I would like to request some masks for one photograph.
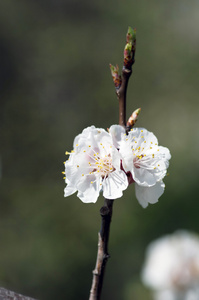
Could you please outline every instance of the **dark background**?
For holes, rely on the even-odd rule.
[[[97,233],[100,227],[99,210],[103,203],[103,197],[99,198],[96,204],[84,204],[75,195],[67,198],[62,195],[65,185],[62,177],[64,153],[71,150],[74,137],[89,125],[106,128],[118,122],[118,105],[109,68],[109,63],[122,65],[123,51],[127,29],[129,25],[137,28],[137,41],[136,60],[130,80],[128,92],[127,117],[138,107],[143,108],[137,126],[146,128],[157,136],[160,144],[170,149],[172,156],[169,174],[165,179],[166,189],[158,203],[143,209],[136,201],[133,184],[129,187],[122,198],[115,200],[109,248],[111,256],[107,266],[102,299],[127,300],[150,299],[150,292],[141,284],[140,277],[146,247],[151,240],[181,228],[199,232],[198,210],[199,134],[198,118],[199,108],[198,98],[199,88],[198,82],[199,76],[199,4],[197,0],[184,1],[180,0],[103,1],[41,0],[0,0],[0,168],[1,172],[0,189],[0,286],[43,300],[67,299],[71,300],[88,299],[96,256],[97,244]]]

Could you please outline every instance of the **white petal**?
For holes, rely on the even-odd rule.
[[[87,203],[95,203],[97,200],[98,199],[101,188],[100,181],[101,183],[100,179],[95,181],[96,182],[91,183],[90,179],[89,178],[89,182],[83,182],[83,184],[78,186],[78,193],[77,195],[82,202]]]
[[[121,155],[117,149],[113,146],[112,147],[112,154],[111,152],[112,160],[112,165],[113,165],[115,169],[120,170],[121,164]]]
[[[119,152],[121,156],[122,160],[122,165],[124,169],[126,172],[130,171],[130,172],[132,171],[134,166],[133,159],[133,155],[131,147],[131,145],[125,141],[121,141],[120,146]]]
[[[129,132],[129,138],[134,140],[139,141],[141,142],[145,140],[146,141],[146,145],[152,143],[153,145],[158,144],[158,141],[156,137],[153,133],[149,131],[144,128],[133,128],[133,130]]]
[[[65,166],[65,170],[66,178],[75,186],[80,179],[81,181],[82,175],[82,174],[87,173],[85,174],[89,173],[88,166],[89,166],[88,163],[90,158],[88,156],[87,158],[87,153],[82,152],[82,153],[75,154],[77,153],[72,153],[69,158],[70,159],[66,161]]]
[[[76,137],[74,141],[74,150],[77,146],[79,150],[82,146],[88,146],[89,144],[93,146],[91,147],[94,148],[99,147],[100,144],[106,144],[106,147],[109,145],[112,144],[112,140],[108,132],[101,128],[95,128],[94,125],[83,130],[83,132]],[[101,148],[103,149],[102,146]],[[107,142],[108,144],[107,146]]]
[[[158,202],[159,197],[163,194],[165,186],[165,184],[161,181],[162,182],[157,182],[154,186],[150,187],[146,187],[135,184],[135,191],[136,197],[138,201],[142,206],[144,208],[148,207],[148,203],[154,204],[154,203]]]
[[[126,189],[128,186],[128,180],[126,174],[121,170],[115,170],[115,171],[109,174],[107,178],[104,179],[103,184],[103,196],[108,199],[113,199],[120,198],[123,194],[123,192],[122,191]]]
[[[75,149],[76,144],[80,144],[78,143],[82,140],[81,139],[85,138],[89,138],[88,137],[90,133],[91,132],[95,130],[95,126],[91,125],[93,126],[90,126],[86,128],[81,132],[83,133],[81,133],[75,137],[73,144],[73,145]]]
[[[116,148],[119,148],[120,142],[125,133],[125,129],[122,126],[118,125],[113,125],[109,128],[109,132],[111,135],[113,143]]]
[[[171,159],[171,155],[169,149],[165,147],[161,146],[157,147],[159,148],[159,152],[163,155],[165,163],[166,163],[166,166],[168,169],[169,163],[168,161]]]
[[[69,183],[68,183],[64,190],[64,197],[70,196],[70,195],[74,194],[77,190],[76,188]]]
[[[140,185],[148,187],[152,186],[156,184],[157,180],[153,173],[145,169],[141,168],[134,168],[132,174],[134,181]]]

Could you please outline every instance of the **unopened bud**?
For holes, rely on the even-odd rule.
[[[124,50],[124,68],[129,69],[130,71],[132,64],[133,66],[135,53],[136,45],[136,30],[135,28],[133,29],[130,27],[129,26],[126,38],[126,44]]]
[[[110,66],[111,73],[116,90],[117,89],[119,89],[121,85],[122,81],[121,76],[119,74],[119,68],[117,64],[116,67],[110,64],[109,66]]]
[[[133,30],[130,26],[128,29],[128,31],[126,37],[126,43],[132,43],[134,45],[136,42],[136,28],[133,28]]]
[[[127,125],[126,126],[128,131],[133,127],[136,122],[138,118],[138,116],[141,110],[141,108],[139,108],[135,110],[130,117],[127,122]]]

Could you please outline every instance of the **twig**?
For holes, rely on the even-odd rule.
[[[112,216],[113,200],[105,199],[104,206],[100,209],[101,219],[101,229],[98,235],[98,249],[95,270],[94,268],[93,275],[93,279],[90,294],[89,300],[100,300],[106,263],[110,256],[108,253],[108,246],[110,227],[111,220]],[[133,30],[129,27],[127,35],[126,45],[124,51],[124,64],[122,72],[122,78],[119,74],[119,67],[110,65],[110,67],[117,95],[119,102],[119,125],[123,126],[126,130],[126,98],[128,82],[132,72],[132,66],[134,62],[135,48],[136,39],[135,36],[135,29]]]
[[[122,75],[122,82],[121,87],[117,90],[116,91],[117,96],[119,101],[119,125],[124,126],[122,127],[126,128],[126,95],[127,91],[128,81],[132,73],[132,70],[124,69],[123,68]]]
[[[105,199],[104,204],[104,206],[100,209],[101,219],[101,229],[98,235],[98,248],[96,264],[95,268],[93,272],[93,280],[89,300],[98,300],[100,299],[103,281],[105,269],[106,264],[109,257],[110,257],[108,253],[108,244],[110,228],[112,213],[113,200]]]

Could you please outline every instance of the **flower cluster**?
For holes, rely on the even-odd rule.
[[[77,191],[77,195],[84,203],[96,202],[100,192],[102,191],[105,198],[110,199],[120,198],[130,183],[134,182],[136,196],[140,204],[145,207],[150,203],[155,203],[164,191],[165,186],[162,180],[166,174],[169,163],[170,153],[168,149],[164,147],[158,146],[158,142],[154,134],[143,128],[133,128],[127,135],[123,126],[117,125],[112,125],[108,132],[103,129],[92,126],[85,129],[75,138],[72,151],[66,153],[69,157],[65,164],[65,181],[67,185],[65,189],[65,196],[69,196]]]
[[[154,293],[154,299],[157,300],[199,300],[199,237],[195,234],[183,230],[176,232],[173,234],[165,236],[153,242],[147,247],[146,258],[142,273],[142,279],[144,284],[153,289]]]

